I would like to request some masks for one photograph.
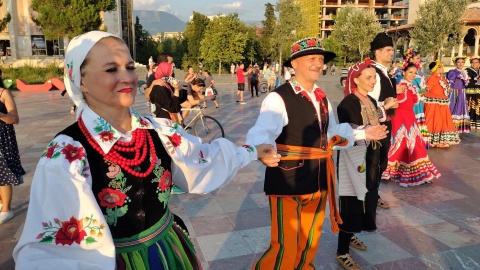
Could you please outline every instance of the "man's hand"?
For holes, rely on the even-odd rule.
[[[281,155],[278,154],[273,146],[269,144],[263,144],[255,146],[257,151],[258,158],[265,166],[270,167],[274,167],[278,166],[278,162],[280,162]]]
[[[366,139],[369,140],[380,140],[386,137],[388,133],[387,126],[383,125],[376,125],[374,126],[369,126],[364,129],[365,131]]]
[[[384,99],[384,105],[385,109],[399,108],[398,107],[398,102],[396,98],[391,97]]]

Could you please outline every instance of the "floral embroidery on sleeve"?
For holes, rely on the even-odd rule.
[[[170,132],[172,132],[172,135],[168,136],[167,134],[167,136],[169,140],[166,144],[167,149],[171,155],[172,154],[173,154],[175,150],[175,148],[182,144],[182,137],[178,132],[178,124],[172,121],[168,121],[168,126],[170,126]]]
[[[53,141],[47,146],[47,149],[42,153],[42,157],[45,157],[51,159],[55,159],[59,158],[61,154],[64,154],[66,160],[67,160],[71,163],[76,160],[80,160],[83,164],[85,161],[85,155],[84,148],[82,147],[76,147],[71,144],[67,144],[63,143],[60,147],[57,142]]]
[[[252,153],[256,150],[255,149],[253,146],[247,145],[245,145],[241,146],[247,149],[247,152]]]
[[[74,242],[80,245],[83,240],[87,244],[91,244],[97,242],[95,236],[99,237],[103,236],[102,230],[106,227],[104,224],[97,225],[97,220],[93,219],[93,215],[90,216],[83,219],[77,219],[73,216],[67,221],[61,221],[57,218],[55,218],[53,223],[50,221],[46,222],[42,222],[44,232],[40,233],[35,239],[41,239],[39,243],[52,243],[54,239],[56,245],[72,245]],[[87,234],[86,230],[89,230],[89,235],[87,238]],[[87,225],[83,226],[84,220]]]
[[[200,149],[199,156],[199,163],[208,163],[208,162],[204,157],[204,155],[202,151]]]

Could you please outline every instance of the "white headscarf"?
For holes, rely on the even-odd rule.
[[[67,49],[65,57],[65,62],[64,81],[68,94],[77,107],[76,116],[77,120],[83,110],[87,105],[83,97],[83,94],[80,89],[81,77],[80,67],[91,49],[97,42],[103,38],[111,36],[117,37],[110,33],[99,31],[91,31],[73,38],[70,42]]]

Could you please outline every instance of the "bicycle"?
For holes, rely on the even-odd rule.
[[[147,88],[146,82],[142,80],[139,80],[137,84],[138,91],[143,94],[145,93],[145,91]]]
[[[259,91],[262,93],[266,93],[268,89],[267,84],[267,82],[261,82],[259,86]]]
[[[215,139],[220,138],[224,138],[224,130],[219,121],[214,118],[210,116],[204,115],[202,109],[199,107],[192,108],[182,108],[181,111],[195,111],[197,112],[193,119],[189,123],[184,126],[184,129],[188,131],[188,130],[193,128],[194,135],[202,139],[203,143],[208,143]]]

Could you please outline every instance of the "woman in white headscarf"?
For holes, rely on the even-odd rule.
[[[92,31],[72,39],[67,49],[65,63],[65,80],[68,93],[78,108],[76,122],[59,133],[52,141],[42,155],[33,178],[28,212],[23,233],[13,253],[17,269],[114,269],[201,269],[189,236],[173,220],[173,216],[168,207],[170,192],[173,183],[187,191],[197,193],[209,192],[229,182],[239,169],[258,157],[269,159],[274,166],[279,159],[271,146],[237,147],[227,139],[218,139],[209,144],[202,144],[200,139],[190,135],[169,119],[142,117],[130,107],[135,101],[137,78],[133,61],[125,43],[117,37],[105,32]]]

